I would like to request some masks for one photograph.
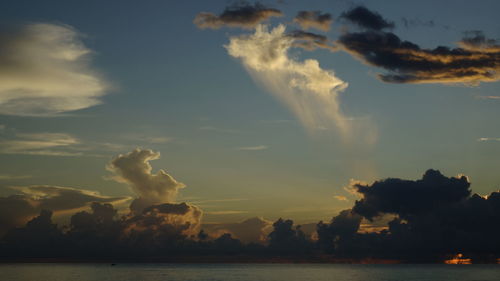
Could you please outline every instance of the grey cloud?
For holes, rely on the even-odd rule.
[[[331,14],[327,13],[323,13],[320,11],[299,11],[295,18],[294,17],[294,22],[298,23],[303,29],[315,28],[320,30],[327,31],[330,29],[330,26],[333,21]]]
[[[363,6],[358,6],[342,14],[341,17],[363,28],[371,30],[377,30],[377,31],[388,28],[393,28],[395,24],[386,20],[379,14],[370,10]]]
[[[203,29],[205,28],[218,29],[224,26],[245,28],[249,29],[253,28],[261,22],[273,17],[279,17],[283,16],[282,12],[276,9],[269,8],[257,2],[253,5],[243,2],[227,7],[219,16],[212,13],[204,12],[198,14],[194,20],[194,24]]]

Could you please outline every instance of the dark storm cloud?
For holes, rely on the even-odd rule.
[[[393,178],[377,181],[370,185],[356,184],[357,191],[364,196],[361,200],[357,200],[353,208],[353,211],[371,220],[378,215],[388,213],[397,214],[405,219],[412,215],[416,215],[434,210],[438,207],[447,205],[458,202],[467,198],[470,194],[470,184],[466,176],[448,178],[442,175],[439,171],[433,170],[427,170],[421,179],[415,181]]]
[[[194,24],[203,29],[206,28],[217,29],[224,26],[245,28],[248,29],[254,28],[259,23],[273,17],[279,17],[283,16],[282,12],[276,9],[267,7],[257,2],[253,5],[243,2],[227,7],[219,16],[212,13],[204,12],[198,14],[194,20]]]
[[[370,10],[363,6],[358,6],[342,14],[341,17],[358,26],[370,30],[374,30],[378,31],[387,28],[394,28],[394,23],[386,20],[379,14]]]
[[[103,196],[96,192],[66,187],[41,185],[37,186],[18,187],[16,189],[21,193],[5,197],[0,197],[0,235],[11,228],[21,226],[29,220],[34,217],[42,210],[50,210],[56,212],[70,211],[76,209],[86,207],[92,202],[115,203],[129,199],[126,197],[111,197]]]
[[[500,51],[497,45],[492,44],[492,41],[480,36],[466,38],[459,42],[461,48],[451,48],[440,46],[434,49],[424,49],[411,42],[402,40],[392,32],[366,31],[354,33],[345,33],[339,38],[338,43],[344,50],[368,64],[389,70],[389,74],[381,74],[377,77],[385,82],[396,83],[453,83],[476,84],[483,82],[492,82],[499,80],[500,60]]]
[[[300,30],[296,30],[289,33],[288,36],[293,38],[294,40],[293,46],[305,49],[311,51],[320,48],[327,49],[333,51],[339,50],[335,46],[331,45],[331,43],[326,36]]]
[[[320,11],[299,11],[295,18],[294,17],[294,22],[298,23],[303,29],[315,28],[320,30],[327,31],[330,29],[330,26],[333,21],[331,14],[327,13],[323,13]]]

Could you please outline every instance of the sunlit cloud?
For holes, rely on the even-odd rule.
[[[317,60],[309,59],[302,62],[288,56],[288,51],[293,45],[294,39],[285,33],[285,26],[281,25],[269,31],[266,26],[258,25],[254,34],[230,37],[230,43],[225,46],[230,55],[241,60],[247,70],[257,82],[263,85],[280,100],[288,106],[309,132],[313,132],[319,127],[329,127],[334,126],[345,132],[347,127],[339,107],[338,95],[347,87],[347,83],[336,77],[333,71],[321,69]]]
[[[336,196],[332,196],[339,201],[348,201],[347,197],[339,195],[334,195]]]
[[[85,46],[81,40],[82,35],[71,26],[54,24],[38,23],[21,26],[0,34],[0,114],[28,116],[48,116],[68,111],[72,111],[87,108],[101,103],[100,97],[104,95],[107,88],[106,82],[89,64],[92,51]]]

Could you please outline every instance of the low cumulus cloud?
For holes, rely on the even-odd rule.
[[[131,207],[133,211],[141,212],[145,208],[154,204],[167,203],[171,203],[175,201],[179,189],[184,188],[184,184],[176,180],[170,175],[161,169],[155,174],[152,173],[152,167],[149,162],[160,158],[160,153],[147,149],[140,149],[138,148],[126,154],[121,154],[116,157],[107,165],[107,169],[115,174],[114,179],[120,182],[128,184],[132,190],[139,197],[132,202]]]
[[[379,15],[369,11],[363,7],[358,7],[343,16],[368,30],[360,32],[346,32],[338,39],[337,43],[342,49],[370,65],[383,68],[390,72],[386,74],[379,74],[378,78],[384,82],[395,83],[457,83],[475,85],[484,82],[493,82],[499,80],[500,60],[500,48],[495,40],[488,39],[481,33],[476,33],[472,36],[468,35],[457,43],[461,48],[452,48],[441,46],[431,49],[422,48],[418,45],[409,41],[402,40],[395,34],[381,30],[390,27],[384,19]],[[360,10],[365,11],[357,16],[352,19],[352,11]],[[358,19],[364,19],[369,23],[364,23]]]
[[[267,7],[257,2],[253,5],[243,2],[227,7],[219,16],[212,13],[204,12],[198,14],[194,20],[194,24],[203,29],[205,28],[218,29],[225,26],[232,27],[236,27],[248,29],[252,29],[253,28],[263,21],[267,20],[272,17],[279,17],[283,16],[282,12],[276,9]]]
[[[315,28],[324,31],[328,31],[333,20],[331,14],[327,13],[323,13],[320,11],[299,11],[293,20],[298,24],[304,29],[306,30],[310,28]]]
[[[85,46],[81,40],[82,35],[72,27],[67,25],[40,23],[35,23],[9,28],[5,28],[0,31],[0,114],[28,116],[50,115],[87,108],[101,103],[100,98],[104,95],[107,88],[107,84],[103,79],[89,64],[92,51]]]
[[[66,187],[43,185],[33,185],[35,186],[16,187],[12,188],[17,191],[17,194],[4,197],[0,197],[0,236],[6,231],[11,228],[20,226],[24,224],[29,220],[39,214],[41,210],[51,210],[56,213],[72,211],[89,206],[91,202],[112,203],[114,204],[126,201],[130,197],[110,197],[101,195],[97,192],[88,190]]]
[[[199,229],[203,213],[201,209],[194,205],[183,203],[175,203],[179,189],[184,188],[184,184],[176,180],[170,175],[161,169],[155,174],[152,173],[152,167],[149,162],[160,158],[160,153],[147,149],[140,149],[138,148],[126,154],[121,154],[116,157],[107,165],[107,169],[115,174],[114,179],[119,182],[127,184],[137,196],[130,205],[130,213],[124,221],[124,226],[126,235],[141,236],[145,235],[149,239],[155,240],[158,235],[164,237],[181,237],[185,235],[194,235]]]
[[[347,128],[338,100],[339,94],[347,87],[347,83],[336,77],[333,71],[322,69],[317,60],[309,59],[301,62],[289,56],[288,51],[293,45],[294,39],[286,34],[284,24],[269,31],[265,26],[259,25],[253,34],[230,37],[230,43],[225,46],[230,56],[240,59],[247,70],[255,80],[263,85],[280,100],[287,105],[307,129],[313,132],[322,127],[336,127],[345,132]]]

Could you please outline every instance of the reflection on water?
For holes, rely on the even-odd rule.
[[[472,264],[472,260],[469,258],[467,258],[463,257],[463,255],[459,253],[451,258],[444,261],[445,264]]]
[[[304,281],[309,280],[320,281],[325,280],[348,281],[375,281],[379,280],[390,281],[402,280],[407,281],[417,280],[438,281],[447,280],[462,281],[471,280],[498,281],[500,274],[500,265],[411,265],[407,264],[391,265],[367,265],[359,264],[355,265],[337,264],[118,264],[114,266],[107,264],[0,264],[0,280],[17,281],[86,281],[90,280],[109,281],[159,281],[163,280],[176,281],[206,280],[237,281],[261,281],[265,280],[276,281],[282,280],[293,281]]]

